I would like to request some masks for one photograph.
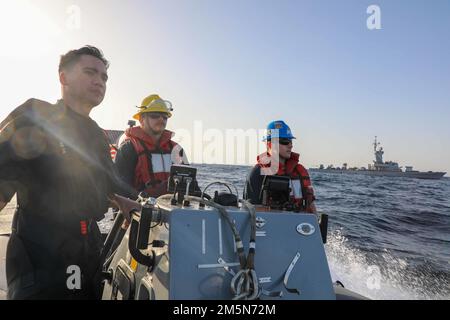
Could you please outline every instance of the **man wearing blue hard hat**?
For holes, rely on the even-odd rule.
[[[317,213],[316,208],[314,203],[315,197],[308,172],[304,166],[299,163],[299,154],[292,151],[292,139],[295,139],[288,125],[282,119],[268,123],[266,135],[263,140],[266,142],[267,152],[257,157],[257,163],[248,175],[244,192],[244,198],[249,200],[254,204],[261,204],[261,191],[265,175],[273,175],[289,177],[290,181],[290,199],[294,203],[296,211],[301,211],[311,213]]]

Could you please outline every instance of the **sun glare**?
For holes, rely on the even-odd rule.
[[[28,1],[22,0],[17,0],[13,1],[2,1],[0,5],[1,6],[0,15],[0,40],[3,48],[14,48],[14,50],[1,50],[0,56],[20,59],[29,57],[31,52],[34,57],[44,54],[54,49],[58,39],[63,33],[62,28],[52,21],[51,17],[41,10],[35,5]]]

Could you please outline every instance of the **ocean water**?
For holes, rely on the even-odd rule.
[[[316,203],[318,210],[329,215],[329,226],[328,241],[325,248],[333,279],[339,280],[349,289],[373,299],[450,299],[450,178],[438,180],[421,180],[409,178],[377,177],[312,172],[311,176],[317,199]],[[222,181],[234,184],[242,197],[245,179],[251,167],[246,166],[212,165],[193,165],[198,169],[197,176],[201,189],[213,181]],[[5,232],[9,230],[14,204],[10,203],[8,209],[0,212],[0,232]],[[111,213],[101,223],[101,227],[106,231],[111,224]],[[0,279],[0,285],[5,286],[4,279]],[[207,192],[212,195],[214,189]]]
[[[422,180],[410,178],[378,177],[312,172],[311,176],[316,195],[316,205],[319,211],[329,215],[329,227],[328,240],[325,247],[333,279],[340,280],[346,287],[372,299],[450,299],[450,178],[438,180]],[[195,165],[198,169],[197,175],[201,188],[211,182],[219,180],[235,184],[242,196],[245,178],[251,167],[243,166],[213,165]]]

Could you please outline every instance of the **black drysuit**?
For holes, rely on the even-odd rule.
[[[0,125],[0,201],[8,202],[16,192],[18,208],[14,216],[11,235],[7,250],[6,267],[9,299],[91,299],[99,297],[99,280],[98,276],[99,257],[102,246],[101,236],[96,221],[103,218],[109,207],[108,197],[119,190],[122,185],[115,172],[106,135],[102,129],[91,119],[74,112],[60,101],[55,106],[39,100],[31,99],[11,113]],[[81,285],[79,289],[75,280],[71,281],[69,277],[76,274],[72,266],[78,267],[81,272]]]

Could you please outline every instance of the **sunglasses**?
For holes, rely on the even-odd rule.
[[[166,114],[162,113],[148,113],[145,115],[151,118],[151,119],[156,120],[160,118],[164,119],[162,120],[167,120],[168,118],[168,116]]]
[[[288,145],[292,143],[292,139],[284,138],[279,138],[278,141],[279,144],[282,145]],[[268,139],[268,142],[273,141],[270,139]]]
[[[278,139],[279,144],[282,145],[288,145],[292,143],[292,139],[283,138],[279,138],[281,139]]]

